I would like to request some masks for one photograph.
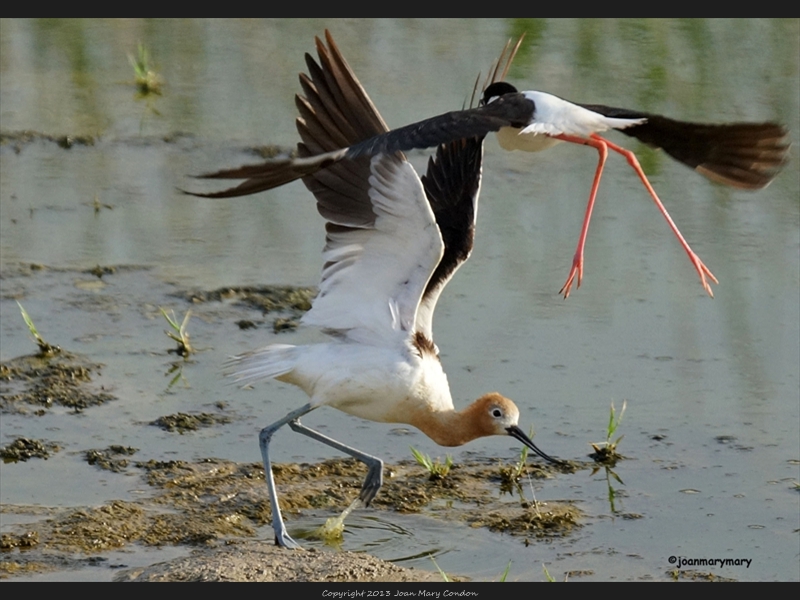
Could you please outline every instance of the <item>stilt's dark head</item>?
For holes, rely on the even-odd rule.
[[[510,93],[516,93],[518,90],[512,85],[506,82],[500,81],[502,82],[497,82],[490,85],[485,89],[481,102],[482,105],[486,105],[495,99],[503,95]]]

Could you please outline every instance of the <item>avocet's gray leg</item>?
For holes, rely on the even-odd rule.
[[[301,424],[299,420],[301,414],[288,422],[291,429],[334,448],[359,460],[368,466],[368,473],[366,477],[359,497],[365,507],[369,504],[382,486],[383,472],[383,460],[337,441],[324,435]]]
[[[310,403],[290,413],[280,420],[262,429],[259,435],[259,441],[265,472],[265,476],[271,504],[272,514],[272,524],[275,534],[275,541],[276,545],[288,548],[299,549],[299,545],[288,535],[280,511],[275,483],[268,452],[268,447],[273,434],[281,427],[287,423],[295,420],[314,409]]]

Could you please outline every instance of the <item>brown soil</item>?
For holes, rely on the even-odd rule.
[[[2,536],[0,576],[55,570],[80,564],[91,554],[97,561],[103,552],[122,549],[131,544],[147,546],[183,545],[198,549],[191,558],[174,560],[172,572],[161,565],[153,570],[138,570],[118,576],[122,579],[237,580],[375,581],[430,580],[430,573],[405,569],[363,554],[280,550],[269,542],[253,542],[257,528],[271,523],[271,512],[261,464],[243,464],[214,459],[191,462],[178,461],[126,463],[134,449],[114,446],[106,450],[87,452],[87,461],[115,471],[137,471],[151,489],[152,497],[135,501],[114,501],[98,507],[60,511],[43,520]],[[449,504],[445,517],[519,537],[525,544],[540,538],[567,536],[580,525],[581,512],[570,503],[512,503],[498,500],[502,464],[476,463],[454,465],[447,477],[434,479],[418,464],[404,463],[386,467],[386,483],[369,510],[423,513],[436,517],[442,504]],[[278,464],[273,466],[286,521],[303,510],[325,508],[340,511],[357,496],[366,470],[362,464],[350,460],[331,460],[316,464]],[[550,477],[554,473],[547,467],[527,466],[532,477]],[[2,512],[25,513],[25,507],[3,506]]]

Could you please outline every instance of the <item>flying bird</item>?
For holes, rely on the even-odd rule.
[[[233,376],[244,385],[270,377],[298,386],[307,393],[311,401],[260,431],[259,439],[271,505],[276,544],[291,548],[299,547],[287,532],[282,518],[268,450],[274,433],[286,424],[293,430],[330,446],[366,464],[369,470],[358,498],[366,507],[382,487],[382,460],[304,426],[299,418],[324,405],[372,421],[413,425],[441,446],[459,446],[482,436],[499,435],[515,437],[548,462],[561,462],[543,453],[518,425],[519,410],[513,402],[497,393],[485,394],[461,411],[455,409],[432,331],[434,310],[442,290],[472,250],[481,173],[483,136],[473,136],[440,145],[421,179],[400,151],[379,151],[338,163],[305,176],[303,181],[316,198],[318,210],[327,222],[320,291],[302,323],[320,327],[332,337],[328,342],[302,346],[275,344],[233,358],[230,367]],[[312,156],[349,146],[389,130],[326,30],[327,46],[317,37],[318,63],[306,53],[309,75],[300,75],[304,95],[298,99],[299,156]]]
[[[574,279],[579,287],[583,276],[584,248],[597,191],[609,149],[624,156],[639,177],[694,265],[705,291],[713,298],[709,281],[719,282],[685,240],[645,175],[634,154],[597,134],[613,128],[652,147],[660,148],[675,159],[715,182],[741,189],[755,190],[768,186],[786,162],[790,145],[787,130],[776,122],[712,124],[686,122],[644,112],[593,104],[576,104],[545,92],[521,91],[502,80],[486,87],[480,106],[446,113],[341,147],[300,154],[296,157],[272,159],[260,164],[227,169],[198,176],[210,179],[246,179],[238,186],[217,192],[192,194],[212,198],[235,197],[264,191],[318,172],[342,161],[384,153],[426,148],[496,132],[500,146],[508,150],[541,151],[563,141],[594,147],[599,157],[571,270],[560,292],[568,298]]]

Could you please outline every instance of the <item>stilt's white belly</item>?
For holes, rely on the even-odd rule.
[[[520,150],[528,152],[537,152],[552,147],[561,141],[545,134],[539,133],[529,133],[521,134],[521,129],[509,127],[503,127],[496,134],[499,145],[506,150]]]

